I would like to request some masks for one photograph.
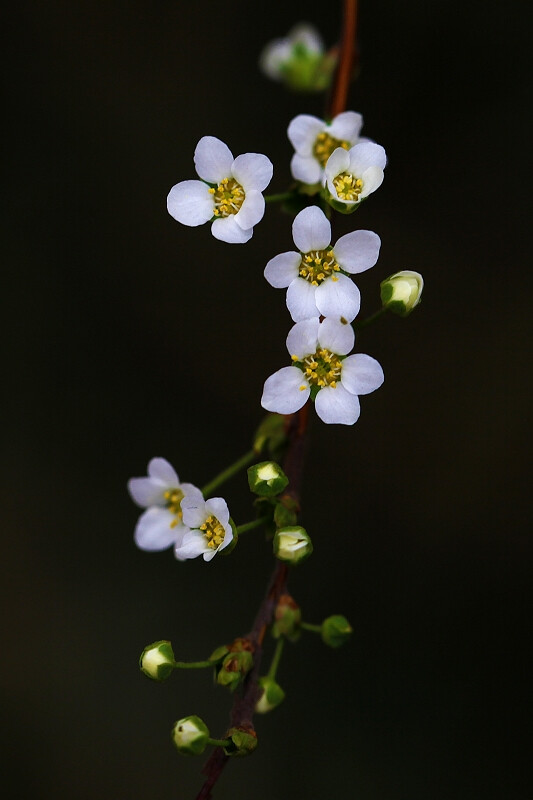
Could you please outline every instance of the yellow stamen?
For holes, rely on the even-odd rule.
[[[180,489],[176,488],[165,491],[163,496],[166,501],[166,507],[175,517],[170,524],[170,528],[174,528],[181,523],[182,517],[181,502],[185,494]]]
[[[337,272],[341,269],[336,262],[332,250],[317,250],[303,255],[299,271],[299,276],[303,278],[315,286],[317,286],[333,274],[333,272]]]
[[[245,193],[243,188],[234,178],[224,178],[215,190],[210,187],[209,191],[214,194],[214,216],[226,217],[230,215],[238,213],[245,199]]]
[[[343,172],[333,179],[333,183],[339,199],[352,202],[359,202],[359,195],[361,194],[363,187],[363,183],[361,179],[347,172]]]
[[[225,537],[225,531],[223,526],[215,516],[210,515],[200,527],[206,538],[208,547],[214,549],[218,547],[223,541]]]
[[[309,355],[302,361],[302,369],[309,384],[322,388],[328,386],[335,389],[341,377],[342,363],[339,356],[324,348],[318,348],[315,354]]]
[[[321,132],[316,138],[313,149],[313,154],[320,163],[321,167],[325,167],[327,161],[334,150],[340,147],[346,150],[350,149],[350,143],[331,136],[325,132]]]

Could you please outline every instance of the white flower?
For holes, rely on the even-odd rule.
[[[259,64],[262,71],[270,78],[274,80],[283,80],[286,69],[292,63],[304,60],[320,58],[324,51],[323,41],[318,31],[308,23],[302,22],[293,27],[286,37],[277,38],[267,43],[260,55]]]
[[[331,224],[319,206],[311,206],[302,210],[294,219],[292,228],[294,241],[300,252],[287,252],[277,255],[267,263],[264,273],[266,280],[276,288],[287,288],[286,304],[294,322],[318,316],[342,318],[350,322],[357,316],[360,306],[360,291],[346,273],[360,273],[370,268],[377,262],[381,242],[378,235],[368,230],[359,230],[340,237],[334,246],[330,248],[331,234]]]
[[[361,142],[347,151],[341,147],[335,149],[329,158],[325,167],[325,183],[331,199],[347,211],[354,210],[360,201],[376,190],[382,184],[387,158],[383,147],[373,142]]]
[[[360,141],[359,135],[363,122],[361,114],[353,111],[347,111],[339,114],[329,123],[312,115],[303,114],[295,117],[289,124],[287,134],[289,139],[295,150],[290,166],[291,172],[294,179],[307,184],[323,183],[325,166],[331,154],[339,147],[347,151]]]
[[[214,237],[228,243],[246,243],[252,236],[254,227],[264,216],[265,202],[262,193],[272,179],[273,165],[264,154],[247,153],[234,158],[226,144],[213,136],[203,136],[195,148],[194,161],[197,173],[202,180],[189,180],[178,183],[170,191],[167,198],[167,208],[172,217],[188,226],[200,225],[214,218],[211,230]]]
[[[203,554],[204,561],[210,561],[216,553],[228,546],[233,539],[233,535],[227,503],[222,498],[216,497],[204,501],[202,497],[189,496],[182,501],[183,519],[184,524],[190,529],[175,547],[175,555],[178,560],[191,559]]]
[[[181,483],[173,467],[163,458],[152,458],[148,465],[148,477],[131,478],[128,482],[128,491],[136,504],[147,509],[140,517],[135,528],[134,539],[136,544],[140,549],[148,551],[160,551],[177,544],[188,531],[182,520],[181,504],[185,497],[202,499],[201,490],[189,483]]]
[[[358,395],[369,393],[380,387],[384,379],[382,368],[374,358],[364,354],[356,354],[345,357],[354,345],[354,332],[351,326],[329,317],[320,322],[317,317],[296,323],[289,332],[286,342],[293,361],[293,366],[284,367],[273,374],[265,381],[261,404],[266,410],[282,414],[292,414],[301,408],[311,396],[315,401],[316,412],[324,422],[351,425],[357,421],[360,411]]]
[[[310,92],[323,91],[329,87],[333,73],[338,60],[337,52],[333,49],[325,52],[322,38],[316,29],[308,23],[302,22],[293,27],[287,36],[270,41],[262,50],[259,60],[259,66],[263,73],[272,79],[283,83],[293,91]]]

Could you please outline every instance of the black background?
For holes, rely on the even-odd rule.
[[[192,156],[201,135],[216,135],[237,153],[265,152],[275,164],[269,192],[283,191],[290,180],[287,124],[297,113],[323,114],[325,97],[294,95],[262,76],[256,62],[264,44],[304,18],[318,26],[329,46],[338,38],[342,4],[205,2],[20,2],[4,16],[4,179],[2,317],[4,330],[3,637],[4,783],[14,798],[194,798],[203,760],[182,758],[169,743],[173,720],[197,712],[217,736],[224,731],[231,698],[204,673],[181,673],[159,686],[140,675],[136,661],[145,643],[170,637],[178,658],[197,660],[249,628],[271,569],[270,549],[259,534],[244,537],[231,558],[177,563],[170,552],[147,554],[136,550],[131,537],[138,513],[124,487],[157,454],[171,460],[182,479],[201,485],[247,450],[263,414],[259,402],[264,378],[286,363],[285,336],[291,324],[282,293],[266,284],[262,271],[269,257],[291,248],[290,219],[269,206],[249,245],[228,245],[214,240],[208,228],[185,228],[166,214],[166,194],[175,182],[195,177]],[[356,348],[379,359],[387,376],[383,388],[362,400],[361,418],[352,429],[311,421],[301,519],[316,545],[312,558],[291,575],[290,586],[309,621],[344,612],[355,629],[350,645],[332,652],[309,634],[287,649],[278,675],[288,697],[276,712],[255,718],[261,746],[252,758],[229,764],[215,792],[216,800],[353,797],[359,800],[526,800],[527,786],[530,597],[529,466],[531,263],[529,253],[531,137],[527,75],[531,35],[529,3],[374,3],[362,0],[359,21],[362,72],[350,91],[349,107],[364,114],[364,134],[384,145],[389,159],[384,183],[355,216],[339,219],[336,236],[358,226],[377,231],[383,243],[377,266],[359,277],[363,317],[379,306],[379,281],[398,269],[417,269],[426,280],[422,306],[405,321],[391,315],[362,333]],[[243,476],[221,489],[238,524],[250,518],[250,496]]]

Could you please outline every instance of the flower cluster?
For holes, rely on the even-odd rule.
[[[233,534],[228,507],[224,499],[217,497],[205,500],[200,489],[189,483],[181,483],[173,467],[164,458],[152,458],[148,465],[148,476],[129,479],[128,486],[130,496],[138,506],[146,509],[137,522],[134,535],[135,544],[144,551],[159,551],[173,547],[175,558],[181,561],[202,555],[205,561],[209,561],[232,542]]]
[[[360,310],[360,292],[351,277],[374,266],[378,259],[381,242],[377,234],[368,230],[356,230],[342,236],[333,244],[330,220],[331,208],[350,215],[382,183],[387,159],[383,146],[360,136],[363,119],[356,111],[344,111],[328,121],[306,114],[297,115],[288,126],[287,135],[295,150],[289,168],[297,185],[306,185],[310,197],[317,196],[317,204],[304,207],[293,219],[292,234],[296,250],[280,253],[267,262],[263,275],[272,287],[286,289],[286,304],[294,325],[286,340],[293,364],[277,371],[265,381],[261,404],[266,410],[283,414],[293,414],[309,400],[314,401],[318,416],[325,422],[352,425],[359,417],[359,396],[377,389],[383,383],[383,373],[379,364],[368,355],[358,354],[347,357],[354,345],[354,333],[351,324]],[[211,135],[199,140],[194,156],[195,167],[200,179],[180,182],[170,190],[167,200],[168,212],[180,222],[193,227],[212,220],[211,231],[216,238],[228,243],[245,243],[252,237],[254,227],[264,216],[265,202],[263,194],[273,175],[272,163],[264,154],[248,153],[234,158],[226,144]],[[190,547],[181,544],[175,548],[176,557],[189,557]],[[284,44],[280,51],[292,53],[292,46]]]

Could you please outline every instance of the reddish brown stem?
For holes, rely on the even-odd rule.
[[[230,726],[251,726],[256,702],[259,696],[258,682],[265,634],[272,621],[274,612],[280,596],[287,591],[287,566],[277,560],[266,593],[258,610],[251,630],[246,637],[254,646],[254,666],[246,677],[241,691],[236,693],[230,716]],[[339,60],[333,83],[327,110],[328,116],[333,117],[345,110],[356,54],[357,0],[344,0],[342,32],[339,51]],[[299,504],[309,406],[309,401],[298,413],[286,416],[286,431],[288,439],[288,446],[282,469],[290,480],[286,492]],[[202,769],[206,779],[195,800],[211,800],[214,787],[229,759],[221,747],[216,747]]]
[[[339,58],[331,89],[328,107],[328,115],[332,118],[346,109],[349,87],[351,82],[356,61],[357,47],[356,43],[358,0],[344,0],[343,7],[343,16],[342,31],[339,52]]]

